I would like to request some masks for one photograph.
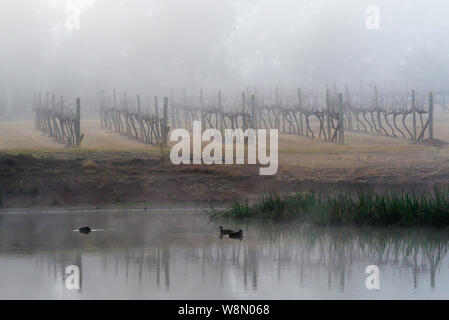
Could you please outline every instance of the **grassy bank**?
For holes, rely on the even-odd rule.
[[[238,202],[228,209],[223,211],[214,211],[210,214],[216,217],[223,217],[240,219],[245,218],[260,218],[270,220],[302,219],[319,225],[336,224],[379,225],[386,226],[449,226],[449,192],[436,189],[432,192],[424,193],[401,193],[379,194],[368,192],[361,192],[357,194],[341,193],[334,194],[310,192],[305,194],[299,193],[295,195],[282,197],[274,193],[264,195],[254,204]]]

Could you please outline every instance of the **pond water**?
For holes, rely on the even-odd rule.
[[[14,213],[0,215],[0,299],[256,299],[449,299],[449,287],[448,230],[334,227],[319,227],[297,223],[273,224],[259,222],[213,221],[203,212],[177,210],[127,211],[122,212]],[[371,275],[365,272],[369,265],[378,265],[380,289],[366,289],[366,279]],[[218,236],[219,224],[235,230],[243,229],[246,235],[242,241]],[[83,226],[90,226],[99,230],[86,234],[72,231]],[[79,277],[71,277],[75,274],[65,269],[70,265],[78,266]],[[79,279],[79,289],[68,286]]]

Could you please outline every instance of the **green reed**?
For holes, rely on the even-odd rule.
[[[262,195],[256,203],[250,204],[246,201],[242,203],[237,202],[227,210],[213,212],[214,216],[233,218],[259,218],[273,220],[303,219],[321,225],[338,224],[380,225],[389,226],[393,225],[416,226],[449,226],[449,192],[435,189],[433,192],[416,193],[410,192],[380,194],[372,192],[346,193],[328,193],[320,192],[300,193],[293,195],[283,196],[273,193]]]

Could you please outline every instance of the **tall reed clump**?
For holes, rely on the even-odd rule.
[[[401,193],[379,194],[371,192],[361,192],[356,194],[344,193],[331,194],[323,193],[299,193],[295,195],[282,197],[274,193],[264,195],[254,204],[250,206],[247,201],[242,204],[236,203],[229,209],[214,213],[215,216],[234,218],[261,218],[271,220],[303,219],[318,224],[344,224],[377,225],[389,226],[393,225],[416,226],[449,226],[449,192],[436,189],[432,192],[424,193]]]

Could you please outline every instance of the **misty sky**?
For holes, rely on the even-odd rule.
[[[446,84],[449,67],[449,18],[449,2],[442,0],[370,0],[178,0],[0,0],[0,35],[1,39],[0,62],[0,110],[7,99],[16,101],[26,96],[31,97],[34,91],[48,91],[71,96],[97,92],[102,89],[110,90],[114,88],[136,92],[154,92],[178,88],[241,88],[245,86],[324,86],[328,84],[356,84],[373,81],[381,87],[393,82],[441,88]],[[367,8],[370,4],[379,7],[379,29],[367,27]],[[80,15],[79,23],[75,18],[77,11]]]

